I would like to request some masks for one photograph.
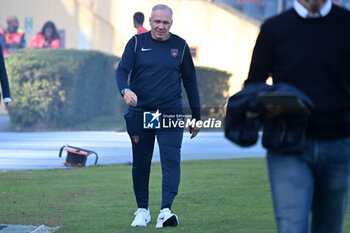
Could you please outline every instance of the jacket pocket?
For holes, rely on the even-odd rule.
[[[124,116],[125,122],[126,120],[126,125],[127,131],[130,137],[138,135],[141,133],[142,129],[143,122],[142,121],[142,116],[137,114],[132,113],[128,111]]]

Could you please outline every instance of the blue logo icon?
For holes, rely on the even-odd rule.
[[[161,112],[160,114],[158,109],[156,112],[144,112],[143,115],[143,128],[146,129],[160,129],[161,127]]]

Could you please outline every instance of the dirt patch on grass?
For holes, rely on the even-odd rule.
[[[68,193],[64,195],[64,202],[68,203],[77,202],[88,197],[92,197],[96,195],[96,191],[92,189],[82,189],[75,192]]]

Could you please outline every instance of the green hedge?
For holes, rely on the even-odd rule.
[[[72,127],[75,125],[101,115],[114,115],[120,113],[121,98],[117,96],[113,65],[117,58],[95,51],[59,50],[42,50],[24,49],[7,56],[6,60],[6,64],[11,87],[11,94],[14,101],[9,110],[12,128],[19,130],[28,129],[63,129]]]
[[[198,87],[200,96],[201,108],[201,115],[204,117],[212,117],[221,118],[225,115],[225,111],[226,101],[229,96],[229,79],[231,74],[227,72],[220,70],[212,68],[204,67],[196,67],[196,72],[198,80]],[[184,89],[182,93],[183,99],[183,105],[186,112],[186,108],[190,106],[189,105]]]
[[[109,116],[120,118],[122,112],[126,111],[126,105],[116,90],[115,75],[113,64],[120,59],[97,51],[22,49],[6,57],[6,65],[9,77],[13,102],[9,111],[12,129],[19,130],[61,130],[74,128],[74,126],[101,117]],[[204,108],[204,114],[218,114],[212,110],[224,107],[227,96],[229,73],[214,69],[202,67],[197,67],[198,80],[201,99],[201,104]],[[184,93],[184,107],[189,104]]]

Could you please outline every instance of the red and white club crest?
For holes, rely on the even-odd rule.
[[[171,49],[171,54],[173,57],[177,57],[178,53],[178,49]]]

